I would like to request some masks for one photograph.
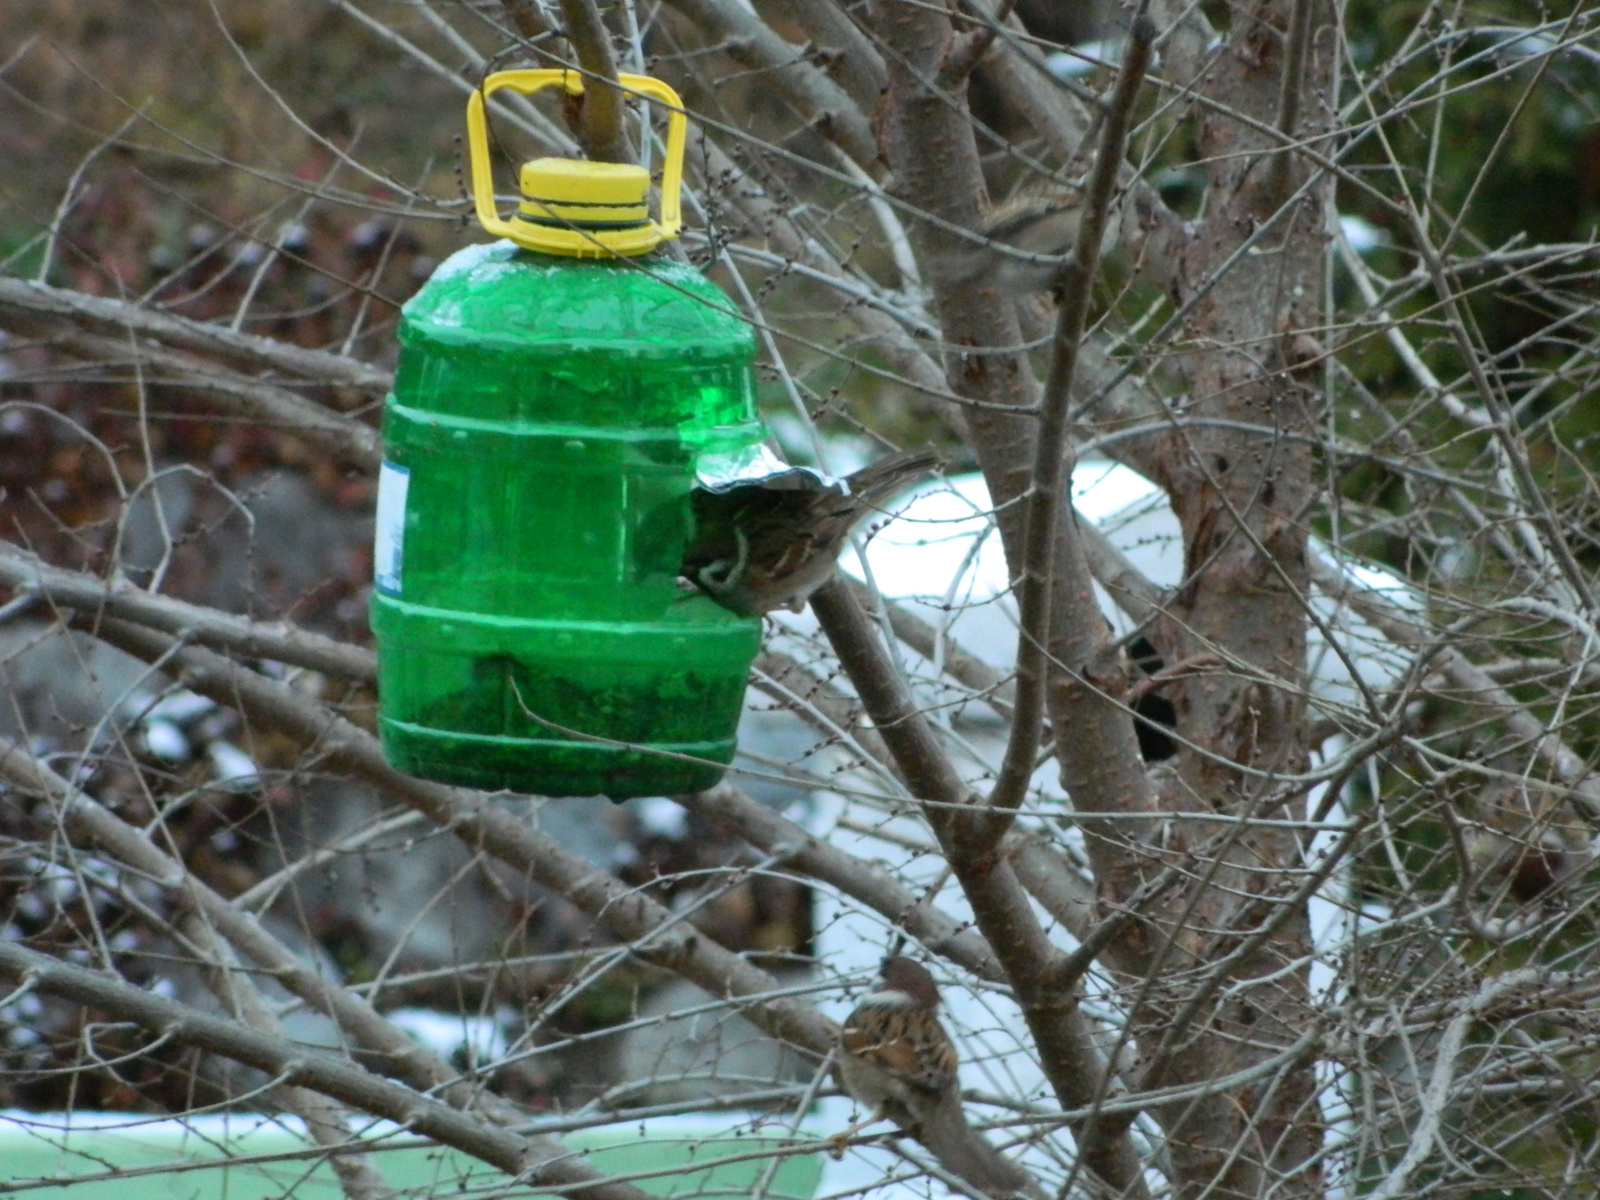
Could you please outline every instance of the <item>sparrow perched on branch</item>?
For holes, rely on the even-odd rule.
[[[1514,739],[1506,737],[1483,753],[1491,773],[1468,805],[1474,820],[1462,829],[1468,864],[1479,885],[1490,893],[1503,892],[1520,905],[1544,900],[1571,879],[1587,871],[1594,864],[1594,854],[1586,828],[1553,792],[1526,785],[1529,768],[1527,748]]]
[[[937,1016],[940,1000],[936,984],[927,969],[908,957],[897,955],[884,959],[879,986],[863,998],[840,1028],[838,1049],[841,1078],[849,1094],[872,1113],[869,1118],[830,1138],[836,1157],[859,1129],[883,1119],[892,1120],[923,1143],[946,1169],[992,1197],[1041,1196],[1039,1186],[1023,1170],[1005,1158],[968,1125],[962,1107],[957,1074],[958,1054]]]
[[[989,284],[1008,294],[1043,291],[1053,287],[1063,260],[1074,251],[1082,218],[1082,193],[1054,183],[1022,190],[989,212],[977,231],[995,245],[972,247],[958,254],[953,270],[956,281]],[[1031,261],[1006,253],[1005,248],[1040,257]]]
[[[719,605],[743,616],[758,616],[779,608],[800,612],[811,594],[829,580],[851,529],[903,487],[942,465],[934,451],[920,450],[892,455],[830,484],[811,471],[796,468],[752,481],[742,481],[720,488],[695,488],[690,496],[695,533],[683,556],[679,574],[683,585],[704,593]]]
[[[842,1025],[840,1033],[840,1064],[846,1091],[873,1112],[872,1120],[890,1119],[915,1134],[927,1118],[955,1094],[959,1056],[936,1014],[940,1000],[935,982],[926,968],[909,958],[897,955],[885,959],[878,988],[866,995]]]
[[[1547,829],[1519,837],[1499,831],[1470,826],[1465,832],[1469,863],[1485,888],[1492,892],[1504,886],[1507,894],[1519,904],[1529,904],[1544,897],[1588,864],[1582,853],[1567,845],[1556,831]]]

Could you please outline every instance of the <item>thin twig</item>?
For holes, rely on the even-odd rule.
[[[1015,714],[1000,773],[989,797],[989,810],[997,818],[986,822],[983,835],[991,845],[1003,835],[1010,819],[1005,815],[1021,804],[1035,767],[1035,738],[1044,715],[1052,581],[1051,561],[1055,553],[1057,516],[1071,472],[1071,453],[1067,437],[1069,399],[1103,235],[1135,99],[1148,62],[1155,29],[1141,11],[1133,25],[1122,69],[1108,109],[1073,256],[1063,273],[1058,320],[1050,376],[1042,396],[1030,486],[1026,495],[1023,552],[1016,572],[1019,613]]]
[[[1286,36],[1286,49],[1281,79],[1281,92],[1275,125],[1285,142],[1273,156],[1270,167],[1269,192],[1271,207],[1277,207],[1289,199],[1291,188],[1292,145],[1296,135],[1306,65],[1313,29],[1312,11],[1315,0],[1292,0],[1293,7]]]
[[[1583,759],[1522,704],[1454,646],[1440,643],[1432,632],[1396,604],[1315,555],[1308,556],[1312,580],[1326,594],[1344,602],[1398,644],[1428,649],[1452,684],[1471,697],[1475,704],[1492,707],[1505,722],[1510,732],[1534,748],[1538,755],[1573,792],[1593,817],[1600,818],[1600,779]]]

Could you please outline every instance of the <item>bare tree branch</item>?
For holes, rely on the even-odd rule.
[[[162,345],[194,351],[245,367],[277,372],[311,383],[347,387],[369,397],[381,398],[392,385],[392,373],[350,357],[300,347],[281,340],[237,331],[225,326],[193,320],[144,305],[92,295],[39,283],[0,276],[0,312],[68,317],[114,340],[132,336]]]
[[[73,610],[89,622],[102,613],[234,653],[301,666],[352,681],[370,683],[376,680],[376,662],[370,651],[282,622],[258,622],[140,589],[124,581],[108,582],[49,564],[20,548],[0,541],[0,582],[23,594],[32,593],[47,598],[54,607]]]
[[[1058,976],[1066,958],[1050,944],[1008,862],[988,852],[968,853],[968,824],[978,799],[956,777],[917,707],[877,641],[877,633],[846,587],[837,579],[813,595],[812,604],[835,650],[916,794],[975,913],[978,924],[1003,967],[1039,1049],[1042,1065],[1063,1107],[1088,1107],[1104,1074],[1094,1069],[1098,1056],[1073,996],[1058,988]],[[1088,1168],[1109,1184],[1132,1194],[1143,1194],[1135,1152],[1124,1136],[1099,1137],[1088,1127],[1079,1135]]]
[[[167,658],[189,688],[317,749],[331,766],[346,770],[455,833],[472,848],[490,854],[565,897],[630,943],[633,955],[676,971],[712,993],[738,999],[740,1011],[775,1037],[824,1057],[833,1043],[831,1026],[807,1005],[765,994],[780,991],[773,977],[699,933],[684,929],[669,910],[536,832],[478,794],[427,782],[394,770],[383,758],[374,736],[289,689],[198,647],[175,650],[171,638],[112,619],[96,623],[94,634],[128,652],[150,660]]]
[[[807,0],[776,0],[776,5],[787,18],[802,26],[812,39],[812,52],[824,69],[835,76],[863,113],[870,113],[877,104],[887,84],[886,72],[880,55],[842,7],[831,4],[812,3]]]
[[[483,1123],[446,1105],[372,1075],[353,1063],[294,1045],[225,1019],[214,1017],[136,987],[108,974],[71,965],[10,942],[0,943],[0,970],[19,983],[92,1007],[155,1032],[266,1071],[286,1085],[314,1090],[361,1110],[385,1117],[485,1162],[526,1183],[558,1185],[563,1194],[593,1200],[641,1200],[649,1194],[628,1185],[607,1182],[595,1172],[568,1158],[548,1163],[530,1160],[526,1139]]]
[[[879,148],[871,127],[850,96],[750,11],[728,0],[671,0],[672,4],[747,70],[758,72],[794,106],[797,112],[871,174],[880,168]]]
[[[593,0],[560,0],[565,33],[572,44],[585,77],[585,85],[580,108],[580,140],[590,161],[622,163],[634,161],[622,128],[622,93],[617,84],[617,69],[611,50],[609,36]]]
[[[1049,379],[1041,399],[1039,428],[1035,436],[1032,482],[1024,500],[1024,531],[1020,557],[1011,561],[1018,593],[1019,623],[1016,714],[1000,774],[989,797],[989,807],[996,817],[985,834],[991,844],[1002,835],[1033,774],[1034,731],[1043,716],[1048,675],[1047,650],[1053,639],[1051,628],[1052,559],[1057,549],[1057,516],[1063,494],[1069,490],[1073,463],[1069,458],[1068,405],[1113,188],[1122,163],[1131,110],[1147,65],[1154,31],[1141,12],[1136,17],[1119,79],[1108,107],[1072,259],[1064,270]]]

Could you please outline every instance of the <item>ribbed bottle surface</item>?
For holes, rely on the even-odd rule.
[[[698,456],[752,446],[762,439],[751,390],[754,337],[723,294],[690,267],[656,258],[586,261],[537,254],[500,243],[463,251],[446,262],[404,309],[396,384],[386,406],[372,617],[379,648],[380,733],[387,758],[403,771],[448,782],[547,795],[605,794],[617,799],[700,789],[715,782],[730,759],[750,661],[759,647],[760,622],[736,617],[677,586],[677,570],[690,528],[688,497]]]

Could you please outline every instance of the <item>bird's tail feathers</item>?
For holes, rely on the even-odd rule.
[[[967,1123],[958,1096],[952,1095],[939,1104],[920,1129],[920,1140],[934,1155],[945,1169],[995,1200],[1011,1200],[1021,1196],[1031,1200],[1047,1200],[1047,1195],[1031,1174],[1007,1158]]]
[[[851,494],[859,499],[863,505],[871,506],[887,499],[904,486],[944,466],[941,456],[929,447],[918,450],[904,451],[875,462],[851,474],[848,478]]]

